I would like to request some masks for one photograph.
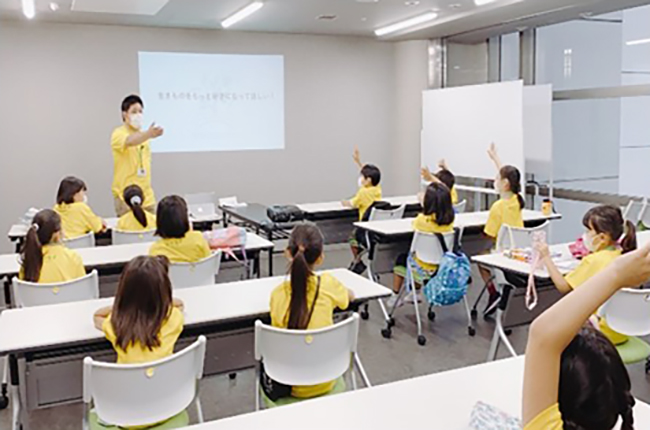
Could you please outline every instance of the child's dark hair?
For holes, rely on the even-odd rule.
[[[455,177],[452,172],[446,169],[442,169],[436,173],[435,175],[450,191],[455,185]]]
[[[635,400],[631,393],[631,382],[627,371],[618,352],[611,342],[600,332],[590,327],[584,327],[563,352],[561,359],[560,379],[558,400],[565,430],[613,429],[620,415],[623,422],[620,430],[634,430],[633,409]]]
[[[525,201],[521,194],[521,174],[519,170],[514,166],[506,165],[501,168],[499,172],[499,177],[508,181],[510,188],[511,192],[517,195],[518,201],[521,210],[525,207]]]
[[[183,238],[190,229],[190,225],[186,201],[182,197],[175,195],[164,197],[159,203],[157,209],[157,228],[155,234],[163,238]]]
[[[42,247],[51,243],[54,234],[61,231],[61,218],[55,211],[48,209],[40,211],[34,216],[31,227],[28,229],[23,247],[21,251],[21,261],[23,276],[23,280],[30,282],[38,282],[40,276],[43,263],[43,252]]]
[[[168,274],[169,260],[163,256],[140,256],[135,258],[127,264],[120,278],[110,320],[116,336],[115,344],[123,350],[138,341],[143,348],[151,349],[160,346],[159,332],[165,320],[169,317],[173,305],[171,284]]]
[[[288,250],[292,258],[290,269],[291,297],[287,318],[288,321],[287,328],[301,330],[306,329],[309,323],[308,319],[309,313],[307,298],[308,280],[313,275],[312,268],[323,252],[323,237],[319,229],[314,224],[303,224],[295,227],[292,232],[289,241]]]
[[[144,108],[144,104],[142,100],[138,95],[133,95],[133,94],[128,96],[122,101],[121,106],[121,111],[124,113],[128,112],[128,111],[132,105],[139,104]]]
[[[374,165],[370,164],[365,164],[361,170],[361,175],[365,178],[370,178],[373,186],[378,186],[381,180],[381,173],[378,167]]]
[[[423,211],[424,215],[435,215],[435,220],[438,225],[450,225],[454,222],[455,214],[449,189],[443,184],[434,182],[429,184],[426,190],[423,201]]]
[[[57,204],[70,204],[74,202],[74,197],[78,192],[87,190],[86,184],[80,179],[72,176],[68,176],[61,181],[57,194]]]
[[[144,201],[144,195],[142,189],[137,185],[133,184],[125,188],[123,195],[124,201],[129,207],[132,211],[136,219],[143,227],[147,227],[148,225],[147,217],[142,205]]]
[[[618,241],[624,235],[620,243],[623,253],[627,253],[637,249],[636,230],[635,225],[630,221],[625,221],[620,209],[614,206],[608,205],[601,205],[590,209],[583,217],[583,224],[587,229],[592,229],[599,234],[603,233],[609,235],[613,241]]]

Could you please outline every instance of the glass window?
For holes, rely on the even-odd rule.
[[[447,79],[446,86],[450,87],[466,85],[483,84],[488,82],[488,62],[487,43],[469,45],[471,44],[448,43],[447,48]]]
[[[504,35],[501,36],[500,74],[501,72],[500,81],[511,81],[520,79],[520,36],[518,32]]]

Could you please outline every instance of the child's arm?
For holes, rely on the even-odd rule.
[[[440,183],[440,180],[433,174],[431,172],[429,168],[425,166],[421,168],[421,177],[427,182],[431,183],[433,182]]]
[[[106,319],[110,314],[112,312],[112,308],[111,306],[107,306],[99,309],[95,312],[93,316],[94,327],[101,331],[103,330],[103,324]]]
[[[448,166],[445,159],[441,159],[438,163],[438,167],[441,169],[446,170],[451,170],[448,167]]]
[[[488,155],[495,165],[497,171],[500,171],[502,167],[502,164],[497,151],[496,145],[492,143],[489,148],[488,151]]]
[[[353,160],[358,167],[360,171],[363,167],[363,165],[360,158],[360,153],[358,147],[355,147],[353,154]]]
[[[557,267],[554,263],[551,257],[549,248],[547,244],[543,243],[539,243],[535,245],[536,249],[539,253],[546,268],[552,280],[558,291],[564,294],[571,292],[572,288],[565,278],[560,272]]]
[[[172,301],[173,306],[177,308],[182,312],[184,311],[184,303],[181,299],[177,298],[173,298],[173,303]]]
[[[344,207],[349,208],[353,208],[352,202],[349,200],[345,200],[341,201],[341,203]]]
[[[536,319],[531,326],[526,353],[523,399],[523,420],[525,426],[542,412],[558,402],[560,363],[562,353],[588,318],[619,289],[644,284],[650,277],[650,244],[639,250],[620,257],[599,274],[591,278],[580,288],[566,296]]]

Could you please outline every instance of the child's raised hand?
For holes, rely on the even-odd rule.
[[[631,287],[637,287],[646,283],[650,278],[650,243],[642,248],[619,257],[612,263],[612,268],[616,273],[616,277],[620,288]]]
[[[446,160],[444,159],[440,159],[438,163],[438,166],[440,169],[449,170],[447,166]]]
[[[355,147],[353,153],[353,158],[354,162],[358,165],[361,165],[360,151],[359,151],[358,147]]]
[[[493,160],[497,160],[498,158],[498,154],[497,149],[495,143],[491,143],[489,147],[488,152],[489,157]]]
[[[421,168],[421,175],[424,180],[428,182],[434,182],[436,178],[434,176],[431,172],[427,166]]]

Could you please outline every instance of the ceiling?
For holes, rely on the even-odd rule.
[[[439,18],[415,31],[389,36],[387,40],[423,39],[456,35],[459,41],[470,43],[482,40],[496,32],[514,31],[518,27],[535,25],[579,18],[582,12],[597,14],[627,7],[650,3],[650,0],[501,0],[478,8],[472,0],[420,0],[409,7],[406,0],[265,0],[265,6],[258,12],[233,26],[231,30],[312,34],[347,35],[374,37],[373,32],[376,28],[418,15],[433,9],[439,12]],[[251,0],[55,0],[60,7],[57,12],[50,11],[50,0],[35,0],[37,10],[36,21],[94,24],[123,25],[219,29],[220,21],[251,2]],[[21,10],[21,0],[0,0],[0,18],[24,20]],[[316,19],[319,15],[335,15],[337,19],[324,21]]]

